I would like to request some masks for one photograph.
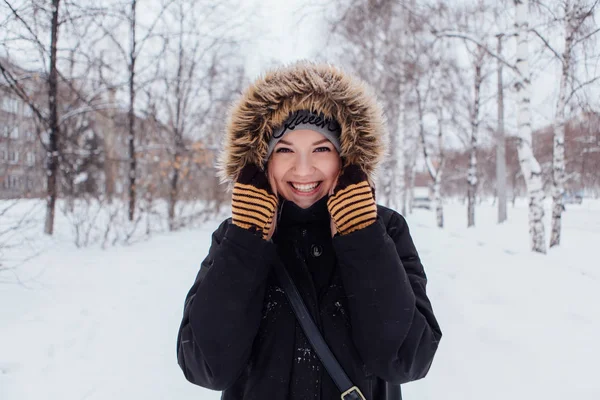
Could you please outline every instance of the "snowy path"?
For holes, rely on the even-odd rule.
[[[595,363],[600,357],[600,311],[600,268],[594,251],[600,241],[600,208],[575,207],[565,214],[565,243],[561,249],[546,256],[529,254],[525,224],[526,209],[509,210],[511,222],[500,227],[494,225],[494,209],[483,206],[478,209],[478,229],[464,229],[465,208],[451,204],[447,209],[447,228],[443,231],[434,229],[434,215],[419,210],[408,220],[430,280],[429,292],[444,333],[438,356],[428,378],[405,386],[405,399],[503,400],[508,399],[561,399],[596,400],[600,398],[600,384]],[[26,280],[26,286],[2,283],[0,290],[0,400],[47,400],[218,399],[220,394],[196,387],[186,382],[176,363],[175,344],[184,298],[208,245],[214,223],[204,229],[157,236],[149,241],[125,248],[76,250],[68,243],[60,244],[22,269],[23,275],[40,275],[34,280]]]

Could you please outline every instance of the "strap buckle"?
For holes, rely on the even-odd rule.
[[[353,387],[341,394],[341,399],[344,400],[366,400],[364,396],[360,390],[357,386],[353,386]]]

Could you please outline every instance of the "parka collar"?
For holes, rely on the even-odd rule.
[[[330,216],[327,207],[328,196],[325,196],[316,202],[311,206],[305,209],[300,207],[291,201],[282,199],[278,218],[277,227],[284,229],[300,226],[307,225],[329,226],[330,220]]]

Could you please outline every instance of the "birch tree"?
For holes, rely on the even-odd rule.
[[[527,189],[529,201],[529,221],[530,243],[532,251],[546,254],[545,230],[543,221],[544,213],[543,203],[545,196],[543,188],[542,173],[541,168],[533,153],[532,144],[532,132],[530,103],[531,81],[529,66],[529,0],[514,0],[515,10],[515,21],[517,46],[516,67],[518,73],[515,88],[518,99],[517,126],[518,127],[517,146],[519,161]]]
[[[471,112],[471,134],[469,146],[469,164],[467,176],[468,190],[468,194],[467,198],[468,204],[468,227],[475,227],[475,208],[477,192],[478,178],[477,160],[478,140],[480,120],[481,92],[483,80],[483,66],[485,54],[485,50],[481,47],[477,46],[474,56],[473,65],[474,69],[473,100],[473,106]]]
[[[411,133],[407,125],[407,108],[405,95],[408,91],[406,72],[408,68],[404,55],[406,36],[413,33],[407,33],[407,13],[400,5],[390,1],[373,2],[365,0],[351,2],[344,0],[337,0],[335,4],[336,14],[330,21],[330,32],[341,49],[340,56],[341,62],[371,85],[380,96],[388,122],[389,142],[387,158],[383,161],[382,173],[379,177],[378,201],[400,211],[405,209],[406,189],[405,179],[406,153],[415,149],[407,150],[406,144],[412,142],[406,137]]]
[[[433,194],[436,213],[436,223],[439,228],[444,228],[443,202],[441,190],[443,173],[445,165],[443,114],[443,108],[438,108],[437,125],[437,147],[438,151],[437,162],[434,166],[433,156],[430,153],[429,147],[426,138],[426,130],[424,126],[424,118],[422,102],[420,92],[417,88],[417,97],[420,120],[419,135],[426,167],[429,174],[433,182]]]
[[[530,102],[531,80],[529,68],[529,0],[513,0],[515,15],[515,31],[509,35],[516,38],[517,45],[516,52],[516,63],[512,64],[500,54],[496,53],[486,42],[468,32],[464,32],[454,29],[445,29],[434,26],[430,27],[437,37],[451,37],[463,39],[479,46],[490,56],[509,68],[515,75],[515,82],[514,86],[517,97],[517,148],[519,163],[526,185],[529,202],[529,222],[530,246],[533,252],[546,253],[545,232],[543,221],[544,214],[543,203],[544,197],[542,173],[540,165],[534,155],[532,145],[532,132]]]
[[[498,223],[502,223],[507,219],[506,166],[506,146],[504,124],[504,94],[503,71],[503,63],[497,60],[497,84],[498,106],[498,128],[496,132],[496,195],[498,199]],[[503,34],[497,34],[497,54],[502,57],[502,46]]]
[[[577,92],[600,79],[600,75],[586,77],[586,82],[578,82],[576,74],[577,68],[577,54],[586,43],[591,41],[600,30],[594,23],[594,15],[599,1],[573,0],[563,0],[558,3],[558,9],[556,13],[552,12],[552,20],[558,20],[562,27],[562,53],[556,49],[549,38],[538,30],[532,28],[532,31],[550,53],[560,64],[560,75],[558,95],[553,126],[552,190],[553,203],[552,208],[552,219],[550,247],[559,246],[561,239],[562,212],[564,208],[563,197],[565,193],[566,171],[565,148],[565,135],[570,101]],[[548,10],[549,6],[540,7],[542,12]]]
[[[456,87],[455,80],[459,77],[457,63],[448,53],[441,42],[433,43],[413,41],[410,53],[411,62],[414,66],[409,80],[414,92],[414,100],[418,121],[418,132],[425,165],[431,179],[436,213],[436,220],[438,228],[443,228],[444,224],[442,188],[445,164],[444,133],[449,121],[445,114],[452,114],[458,103],[456,99]],[[426,122],[427,119],[435,120],[435,124]]]
[[[488,74],[487,67],[490,52],[489,41],[492,36],[490,31],[496,27],[488,21],[494,10],[481,0],[456,9],[450,21],[459,30],[454,32],[448,31],[444,33],[436,31],[436,35],[440,37],[450,37],[461,38],[469,60],[469,68],[472,72],[472,94],[468,97],[469,107],[469,129],[470,133],[467,144],[469,153],[466,181],[467,185],[467,227],[475,227],[475,210],[478,192],[479,176],[477,156],[480,139],[480,124],[482,117],[484,83]]]

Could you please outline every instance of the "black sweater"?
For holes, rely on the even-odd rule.
[[[441,332],[426,294],[426,277],[404,218],[392,210],[379,206],[377,223],[348,235],[331,238],[326,204],[322,199],[306,211],[288,202],[283,205],[273,242],[268,242],[226,219],[213,234],[212,244],[194,284],[187,296],[177,344],[178,362],[189,382],[214,390],[224,390],[222,399],[339,399],[340,393],[314,353],[298,324],[272,269],[273,263],[282,262],[291,274],[304,300],[332,351],[351,380],[371,400],[383,399],[384,381],[404,383],[425,377],[429,369],[441,337]]]

